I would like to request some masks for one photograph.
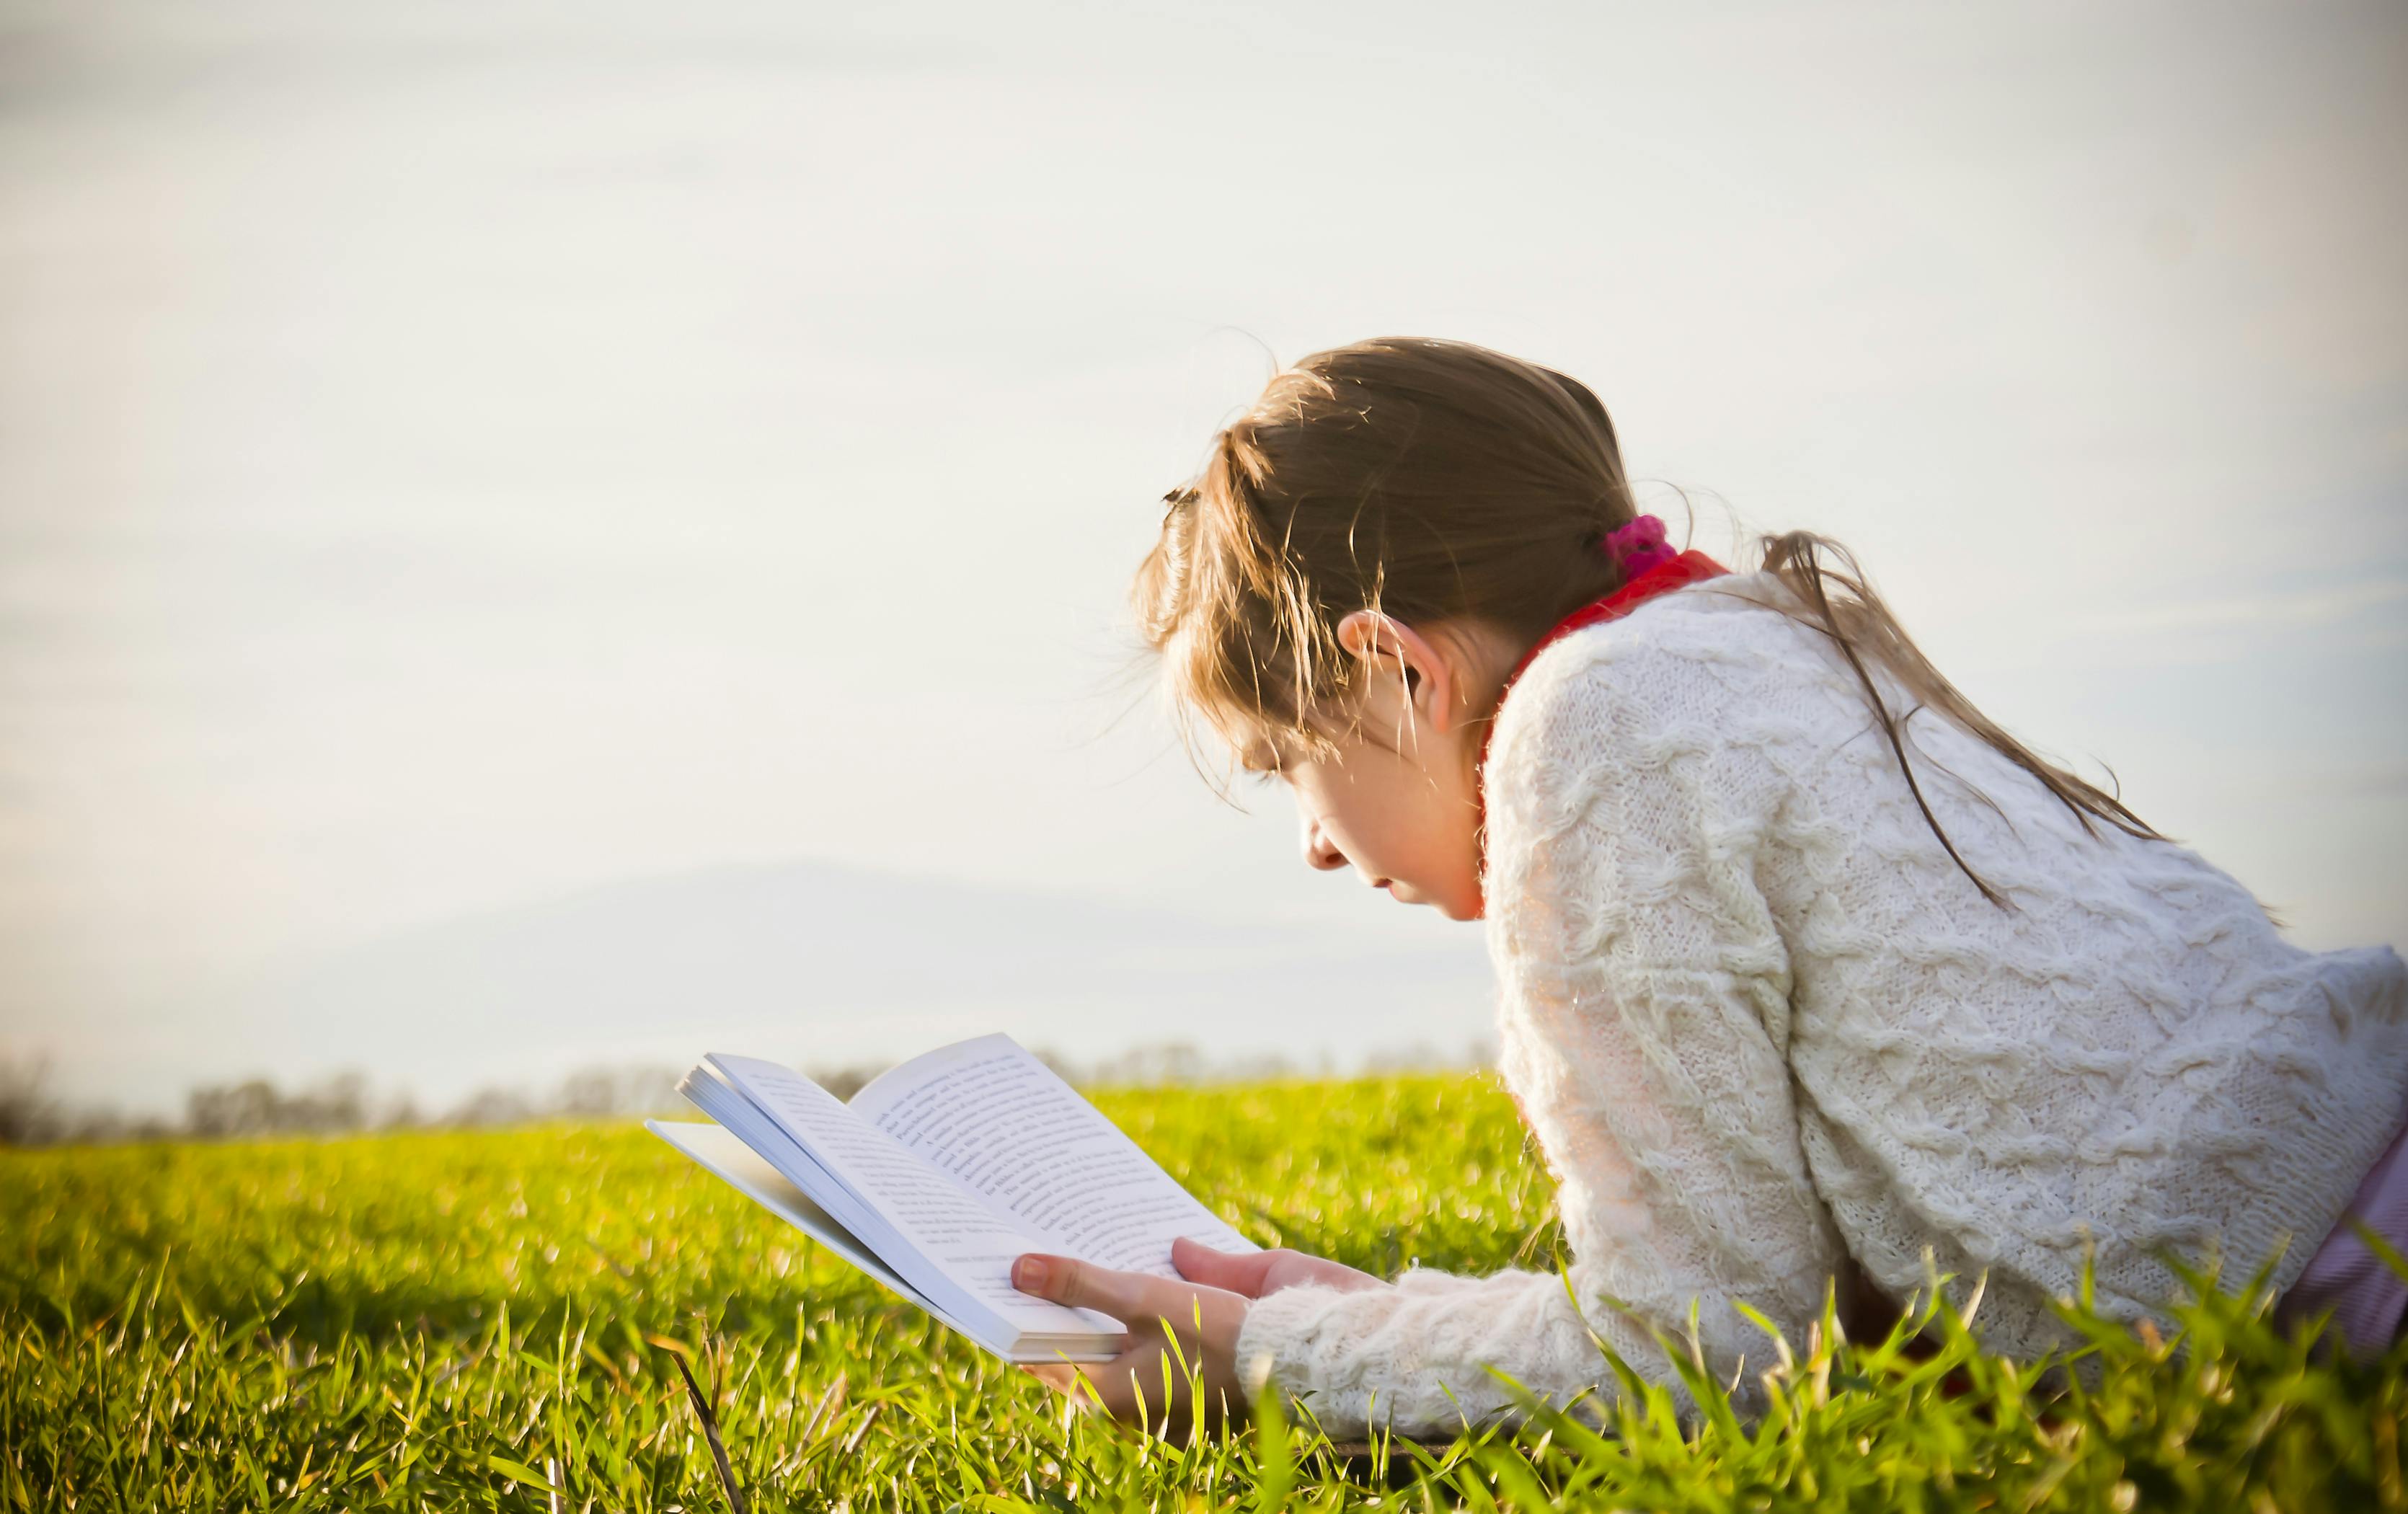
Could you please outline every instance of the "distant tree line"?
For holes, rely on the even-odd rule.
[[[682,1073],[664,1067],[592,1068],[574,1073],[549,1095],[499,1086],[482,1089],[446,1109],[425,1110],[407,1093],[379,1095],[357,1072],[342,1073],[289,1090],[265,1078],[199,1087],[189,1093],[182,1120],[127,1115],[108,1108],[70,1107],[49,1092],[46,1064],[0,1058],[0,1147],[182,1139],[216,1139],[427,1129],[488,1127],[557,1119],[606,1120],[693,1113],[675,1088]],[[1309,1067],[1273,1054],[1214,1060],[1190,1042],[1145,1045],[1082,1065],[1042,1049],[1035,1054],[1068,1080],[1086,1087],[1153,1087],[1337,1076],[1326,1055]],[[1369,1054],[1359,1064],[1365,1074],[1481,1066],[1494,1063],[1493,1048],[1480,1041],[1455,1057],[1425,1044]],[[867,1064],[810,1070],[809,1076],[840,1098],[849,1098],[883,1068]]]
[[[188,1093],[181,1120],[124,1114],[109,1108],[70,1107],[50,1093],[42,1064],[0,1061],[0,1145],[14,1146],[189,1138],[206,1139],[503,1125],[547,1119],[609,1119],[666,1113],[688,1107],[676,1092],[679,1071],[652,1067],[589,1069],[573,1074],[549,1095],[498,1086],[480,1090],[454,1105],[429,1110],[406,1092],[378,1095],[360,1073],[346,1072],[291,1089],[265,1078],[197,1087]]]

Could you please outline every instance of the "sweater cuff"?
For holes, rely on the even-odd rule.
[[[1337,1289],[1313,1285],[1286,1288],[1251,1304],[1238,1338],[1235,1355],[1240,1380],[1250,1401],[1268,1380],[1291,1393],[1329,1386],[1311,1381],[1313,1358],[1319,1354],[1331,1312],[1351,1306],[1358,1313],[1367,1296],[1384,1294],[1397,1304],[1408,1298],[1450,1293],[1480,1284],[1484,1279],[1418,1266],[1406,1269],[1393,1283],[1371,1289]]]
[[[1348,1298],[1359,1298],[1364,1291],[1295,1285],[1251,1303],[1239,1334],[1235,1352],[1239,1379],[1249,1399],[1260,1393],[1267,1382],[1292,1393],[1312,1386],[1302,1380],[1303,1360],[1320,1321],[1328,1311]]]
[[[1481,1282],[1483,1278],[1413,1265],[1398,1275],[1394,1285],[1400,1293],[1411,1295],[1433,1294],[1446,1293]]]

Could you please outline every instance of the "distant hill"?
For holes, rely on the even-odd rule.
[[[1085,1062],[1150,1043],[1190,1040],[1214,1057],[1278,1051],[1305,1064],[1326,1053],[1342,1068],[1420,1043],[1452,1054],[1491,1033],[1489,976],[1478,928],[1431,929],[1426,944],[1339,924],[1230,925],[1170,912],[800,862],[634,879],[534,905],[414,930],[322,960],[208,1017],[229,1033],[201,1053],[192,1081],[263,1070],[287,1078],[356,1066],[379,1088],[407,1087],[437,1104],[494,1081],[541,1086],[581,1067],[645,1063],[685,1064],[708,1050],[738,1050],[821,1066],[888,1061],[943,1041],[996,1028]]]

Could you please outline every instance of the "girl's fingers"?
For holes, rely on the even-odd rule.
[[[1184,1380],[1174,1364],[1166,1374],[1171,1357],[1161,1347],[1140,1345],[1113,1361],[1090,1367],[1089,1380],[1097,1408],[1125,1423],[1139,1422],[1141,1405],[1145,1421],[1158,1423],[1175,1406]]]
[[[1074,1259],[1032,1252],[1017,1259],[1010,1276],[1015,1289],[1072,1307],[1092,1309],[1113,1317],[1133,1334],[1141,1322],[1176,1312],[1179,1301],[1191,1293],[1190,1289],[1150,1275],[1118,1271]]]
[[[1030,1253],[1016,1260],[1011,1278],[1016,1289],[1063,1305],[1110,1314],[1124,1325],[1121,1354],[1110,1362],[1079,1366],[1082,1396],[1119,1421],[1154,1426],[1172,1422],[1194,1411],[1191,1376],[1199,1372],[1212,1378],[1211,1363],[1226,1356],[1248,1305],[1232,1291],[1144,1274],[1120,1271],[1051,1254]]]
[[[1233,1293],[1251,1299],[1259,1297],[1269,1268],[1279,1252],[1267,1251],[1249,1254],[1224,1253],[1184,1237],[1177,1237],[1172,1246],[1172,1263],[1183,1278]]]
[[[1028,1363],[1019,1364],[1022,1370],[1057,1392],[1071,1393],[1078,1384],[1078,1367],[1074,1364],[1055,1362],[1039,1364]]]

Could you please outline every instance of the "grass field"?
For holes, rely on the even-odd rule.
[[[2035,1393],[2035,1364],[1985,1356],[1945,1309],[1930,1321],[1944,1349],[1917,1362],[1888,1343],[1794,1342],[1773,1411],[1757,1426],[1714,1421],[1684,1438],[1663,1401],[1598,1435],[1568,1419],[1436,1451],[1400,1445],[1342,1457],[1303,1426],[1180,1445],[1065,1416],[1042,1389],[932,1325],[636,1128],[552,1125],[509,1132],[0,1153],[0,1501],[16,1509],[724,1509],[730,1500],[675,1362],[685,1358],[715,1412],[738,1491],[754,1509],[1570,1507],[1750,1511],[1795,1508],[2404,1510],[2400,1444],[2408,1357],[2320,1368],[2231,1293],[2212,1289],[2172,1341],[2098,1326],[2101,1390]],[[1472,1270],[1554,1257],[1544,1169],[1526,1154],[1510,1103],[1484,1078],[1417,1078],[1102,1095],[1098,1101],[1178,1177],[1251,1235],[1388,1272],[1407,1262]]]

